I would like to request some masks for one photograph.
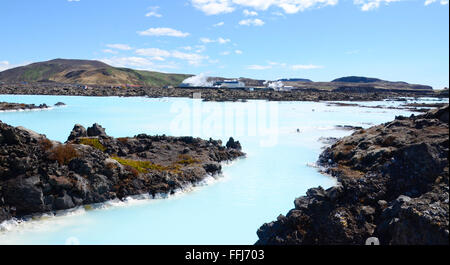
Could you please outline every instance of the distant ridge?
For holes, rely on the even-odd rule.
[[[309,79],[297,78],[282,78],[284,79],[279,79],[276,81],[289,82],[313,82],[313,81]]]
[[[385,85],[397,87],[404,87],[409,89],[424,90],[430,90],[434,89],[430,86],[417,84],[410,84],[406,82],[400,81],[388,81],[376,78],[365,77],[359,76],[346,76],[348,77],[343,77],[332,80],[331,83],[361,83],[365,84],[372,83],[378,85]]]
[[[180,74],[169,74],[156,72],[113,67],[100,61],[90,60],[64,59],[56,59],[48,61],[33,63],[28,65],[10,69],[0,72],[0,81],[7,82],[51,82],[105,85],[131,85],[154,86],[162,87],[163,86],[176,86],[192,75]]]
[[[347,77],[343,77],[332,80],[331,82],[341,82],[360,83],[369,83],[377,82],[381,82],[385,81],[377,78],[364,77],[358,76],[349,76]]]

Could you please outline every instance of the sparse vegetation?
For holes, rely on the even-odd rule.
[[[128,142],[128,138],[124,137],[120,137],[122,138],[117,138],[118,141],[124,144],[126,144]]]
[[[122,165],[131,167],[138,171],[140,173],[147,173],[149,170],[166,171],[170,170],[171,168],[164,166],[156,164],[154,164],[149,161],[143,161],[128,159],[121,158],[116,156],[114,156],[111,158],[117,161]]]
[[[127,68],[116,68],[115,70],[125,73],[136,83],[148,86],[152,86],[161,87],[166,85],[170,85],[175,86],[179,85],[182,81],[191,76],[192,75],[180,74],[169,74],[151,71],[136,70]]]
[[[60,144],[51,150],[51,154],[49,157],[50,159],[55,160],[61,165],[66,165],[73,159],[77,157],[78,157],[77,151],[75,149],[72,144]]]
[[[33,82],[33,81],[37,81],[43,79],[48,78],[47,74],[51,71],[51,67],[43,65],[41,66],[37,66],[33,68],[28,68],[30,69],[25,70],[22,77],[24,81]]]
[[[194,164],[200,162],[199,160],[192,158],[190,155],[182,154],[178,156],[178,160],[179,159],[176,163],[178,164],[185,165],[189,165]]]
[[[104,165],[108,168],[108,169],[113,170],[117,168],[117,165],[115,163],[109,162]]]
[[[90,146],[95,148],[103,152],[106,151],[107,148],[100,143],[99,139],[95,138],[79,138],[79,143],[81,144]]]
[[[53,148],[53,142],[46,138],[43,138],[39,143],[42,149],[46,151],[51,150],[49,149]]]
[[[384,138],[382,142],[382,146],[389,146],[393,145],[393,144],[396,139],[394,136],[389,136],[385,138]]]
[[[140,173],[137,169],[131,166],[127,165],[125,165],[125,169],[129,172],[135,177],[137,177]]]

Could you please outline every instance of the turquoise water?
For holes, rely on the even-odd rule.
[[[78,123],[87,127],[96,122],[102,125],[108,134],[116,137],[131,136],[141,133],[175,135],[189,135],[226,140],[231,136],[240,141],[248,157],[224,166],[223,175],[215,179],[209,178],[205,185],[191,188],[165,199],[131,199],[126,202],[108,202],[102,208],[89,211],[82,209],[25,222],[6,222],[1,225],[0,244],[201,244],[252,244],[257,240],[256,231],[262,224],[276,219],[279,214],[286,214],[293,206],[294,198],[304,194],[308,188],[319,186],[326,188],[335,184],[334,179],[319,173],[313,165],[325,145],[318,138],[323,137],[342,137],[352,132],[334,129],[334,125],[350,125],[366,127],[391,120],[397,115],[410,115],[411,113],[399,110],[328,106],[324,103],[306,102],[277,102],[253,101],[245,103],[202,102],[198,100],[166,98],[161,99],[102,97],[32,96],[0,95],[0,101],[53,105],[60,100],[68,105],[40,111],[0,112],[0,120],[13,126],[23,126],[44,134],[51,139],[65,142],[74,124]],[[385,102],[378,102],[374,105],[389,104]]]

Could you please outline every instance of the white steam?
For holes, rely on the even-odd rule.
[[[280,81],[275,81],[273,82],[268,81],[264,82],[264,84],[265,85],[269,88],[276,90],[282,90],[284,86],[284,84]]]
[[[213,82],[208,81],[208,76],[204,75],[206,74],[201,73],[201,74],[187,78],[181,83],[194,87],[211,87],[213,86]]]

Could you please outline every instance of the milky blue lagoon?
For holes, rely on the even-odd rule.
[[[293,206],[294,198],[304,194],[308,188],[319,186],[326,188],[336,183],[331,177],[320,174],[314,165],[325,144],[320,141],[320,137],[340,137],[351,134],[351,131],[337,130],[334,125],[349,125],[367,127],[392,120],[397,115],[411,115],[408,111],[387,109],[329,106],[325,103],[307,102],[273,102],[257,101],[229,103],[219,102],[204,102],[200,100],[172,98],[153,99],[143,98],[45,96],[0,95],[0,101],[54,105],[58,102],[65,102],[66,106],[40,111],[0,112],[0,120],[13,126],[23,126],[43,134],[52,139],[64,142],[75,124],[79,123],[86,127],[96,123],[101,124],[109,135],[116,137],[131,136],[141,133],[179,136],[188,135],[205,138],[211,137],[226,142],[230,136],[240,141],[248,157],[223,166],[223,175],[215,179],[210,178],[201,186],[190,188],[166,199],[131,199],[126,202],[108,202],[102,208],[88,211],[83,208],[53,216],[48,216],[25,222],[4,222],[0,228],[0,244],[212,244],[252,244],[257,240],[256,231],[262,224],[276,219],[279,214],[286,214]],[[401,103],[384,101],[380,102],[360,103],[370,106],[384,105],[395,106]]]

